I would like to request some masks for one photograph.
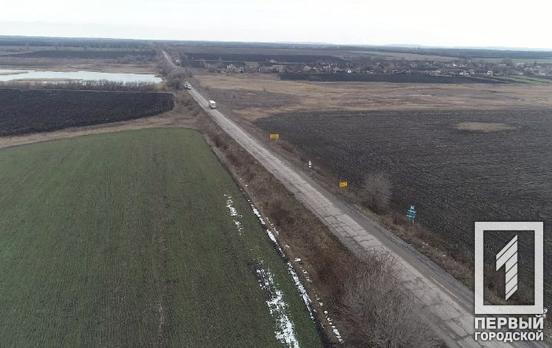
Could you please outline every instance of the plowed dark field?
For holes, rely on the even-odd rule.
[[[450,244],[450,250],[473,252],[474,221],[515,220],[536,220],[545,222],[545,251],[550,250],[552,215],[552,110],[503,110],[499,111],[429,111],[314,113],[283,114],[255,121],[262,129],[281,133],[281,138],[294,144],[317,165],[327,168],[335,174],[349,179],[352,190],[358,189],[363,177],[371,173],[383,172],[389,176],[393,185],[393,209],[405,213],[410,204],[416,205],[419,222],[445,238]],[[457,124],[465,122],[483,122],[493,128],[495,123],[501,124],[498,131],[460,130]],[[552,294],[550,279],[545,279],[546,297],[550,299]],[[552,267],[551,259],[545,257],[545,272]],[[521,244],[522,252],[530,246]]]
[[[82,126],[121,121],[154,115],[171,110],[174,106],[174,98],[172,94],[166,93],[122,92],[75,91],[63,90],[24,90],[6,89],[0,91],[0,136],[15,135],[30,133],[51,131],[64,128]]]

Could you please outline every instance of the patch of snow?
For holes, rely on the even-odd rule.
[[[268,296],[266,303],[269,309],[271,316],[275,319],[277,328],[275,334],[276,339],[287,347],[299,348],[299,343],[295,331],[294,324],[289,317],[287,313],[287,304],[283,298],[283,292],[278,287],[271,272],[259,267],[256,271],[261,288],[265,291]]]
[[[336,325],[331,325],[332,329],[333,332],[338,341],[338,342],[343,343],[343,340],[341,335],[339,331],[335,326]]]
[[[295,285],[298,290],[309,313],[310,317],[314,320],[314,317],[311,306],[311,300],[305,288],[301,282],[291,263],[288,262],[288,271],[292,277],[294,281]]]
[[[235,217],[242,216],[238,215],[237,209],[234,207],[234,203],[231,195],[227,194],[223,194],[226,199],[226,206],[230,213],[230,216]]]
[[[241,235],[243,230],[243,227],[240,221],[236,220],[234,220],[234,223],[237,229],[239,234]]]
[[[236,227],[239,235],[241,236],[243,231],[243,226],[240,220],[242,217],[234,206],[234,202],[231,195],[227,194],[223,194],[226,199],[226,206],[228,210],[230,215],[233,219],[234,224]]]
[[[325,310],[323,312],[326,320],[332,331],[339,343],[343,343],[344,341],[339,331],[333,322],[333,320],[329,317],[328,312],[329,311]],[[320,299],[317,295],[317,300],[321,300]],[[320,302],[321,307],[322,306],[322,302]]]
[[[271,240],[274,244],[280,255],[284,258],[286,258],[285,254],[283,250],[280,246],[276,238],[270,229],[266,229],[266,232]]]
[[[275,288],[274,282],[271,274],[260,267],[257,272],[260,285],[266,291],[272,287],[275,291],[271,291],[271,297],[267,302],[272,316],[280,315],[276,317],[281,329],[276,332],[277,339],[289,347],[299,347],[293,328],[293,324],[289,319],[284,311],[286,304],[282,299],[283,294],[279,289]],[[277,230],[267,217],[263,218],[260,212],[250,200],[249,202],[253,212],[265,230],[268,236],[281,256],[287,260],[287,258],[276,237],[279,234]],[[295,285],[300,294],[312,320],[315,319],[313,313],[317,313],[307,292],[291,262],[287,262],[289,275],[291,275]],[[333,333],[340,344],[344,342],[339,331],[330,318],[327,310],[324,310],[324,316],[332,330]],[[307,282],[312,283],[308,272],[299,265],[299,269],[303,274]],[[324,305],[319,297],[315,292],[316,299],[321,308]],[[301,258],[295,258],[295,262],[302,262]],[[290,249],[289,245],[285,244],[285,248]]]
[[[254,214],[255,214],[259,221],[260,221],[261,225],[266,226],[266,224],[258,209],[252,204],[251,205],[252,209]]]

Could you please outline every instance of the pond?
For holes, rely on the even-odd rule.
[[[28,70],[8,70],[0,69],[0,82],[23,80],[40,80],[44,81],[51,80],[69,80],[92,81],[105,81],[125,83],[160,83],[162,79],[152,74],[117,73],[109,73],[89,71],[74,71],[68,72],[50,71]]]

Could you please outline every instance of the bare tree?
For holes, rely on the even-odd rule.
[[[428,325],[419,316],[419,304],[406,294],[399,280],[395,260],[388,253],[369,253],[360,263],[345,281],[343,293],[341,301],[344,309],[344,316],[355,329],[353,335],[352,345],[363,345],[368,344],[375,347],[437,347],[440,343]]]
[[[180,68],[175,68],[166,75],[166,80],[167,86],[178,90],[183,88],[185,83],[185,80],[187,75],[184,69]]]
[[[392,191],[392,184],[388,177],[382,173],[370,174],[364,180],[362,188],[361,196],[364,204],[373,210],[378,213],[384,213],[388,210],[391,199]]]
[[[159,59],[158,68],[161,74],[165,76],[166,85],[170,88],[178,90],[183,88],[187,77],[190,77],[191,75],[187,68],[175,64],[162,54],[159,54]]]

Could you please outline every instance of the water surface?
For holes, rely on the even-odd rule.
[[[152,74],[117,73],[111,73],[88,71],[74,71],[68,72],[50,71],[28,70],[8,70],[0,69],[0,82],[23,80],[41,80],[45,81],[52,80],[69,80],[92,81],[105,81],[127,83],[160,83],[162,79]]]

